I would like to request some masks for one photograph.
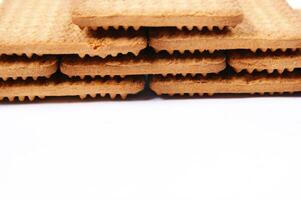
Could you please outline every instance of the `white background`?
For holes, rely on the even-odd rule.
[[[0,200],[77,200],[81,199],[90,200],[175,200],[180,199],[203,200],[255,200],[279,199],[301,200],[301,97],[258,97],[256,98],[222,98],[176,99],[171,100],[156,98],[114,102],[110,101],[95,101],[79,102],[72,99],[63,101],[51,100],[46,103],[34,104],[0,104]],[[290,1],[296,6],[301,7],[301,1]]]

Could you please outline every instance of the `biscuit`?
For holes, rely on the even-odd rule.
[[[56,57],[54,56],[47,56],[39,57],[35,56],[32,58],[28,58],[25,56],[6,56],[2,55],[1,57],[0,55],[0,79],[5,80],[6,80],[10,78],[15,80],[19,78],[20,78],[24,80],[30,77],[34,79],[35,80],[39,77],[46,77],[48,78],[57,71],[58,67],[58,61]]]
[[[106,28],[111,26],[116,27],[133,27],[137,29],[140,27],[169,27],[171,26],[180,28],[185,27],[191,28],[194,27],[218,27],[222,29],[224,27],[234,27],[242,21],[243,17],[242,12],[236,0],[166,0],[162,1],[158,0],[133,0],[129,1],[119,0],[101,0],[82,0],[75,8],[73,15],[73,22],[82,27],[102,27]]]
[[[38,97],[43,100],[46,97],[71,96],[78,96],[82,99],[87,98],[85,97],[90,96],[94,98],[98,96],[104,97],[108,95],[113,99],[119,95],[123,100],[129,95],[138,93],[144,89],[144,77],[131,77],[124,79],[120,80],[114,79],[95,79],[91,80],[65,79],[67,78],[56,79],[56,78],[33,81],[28,80],[24,81],[10,81],[0,82],[0,100],[7,99],[11,101],[18,99],[19,101],[23,101],[27,98],[31,101]]]
[[[71,11],[72,3],[76,2],[72,0],[5,0],[1,6],[0,15],[0,54],[10,55],[15,54],[19,55],[26,54],[29,58],[33,54],[41,55],[48,54],[77,54],[82,57],[85,55],[105,57],[109,55],[115,56],[120,53],[125,54],[131,52],[134,54],[138,54],[140,50],[147,46],[146,36],[144,31],[135,31],[131,30],[127,31],[116,31],[112,30],[104,31],[101,30],[95,31],[88,29],[81,29],[76,25],[72,23],[72,16]]]
[[[243,22],[234,28],[226,29],[219,31],[214,31],[204,30],[200,31],[195,29],[191,31],[187,30],[181,31],[174,28],[152,28],[150,32],[150,44],[156,51],[167,50],[168,52],[172,52],[176,50],[182,52],[186,50],[192,51],[197,50],[203,51],[208,50],[212,52],[216,50],[243,49],[250,49],[253,51],[260,49],[263,51],[270,49],[274,51],[278,49],[284,49],[282,50],[301,48],[301,36],[299,28],[301,25],[300,15],[289,6],[285,0],[239,0],[242,9],[244,14],[244,18]]]
[[[100,77],[109,76],[113,77],[116,76],[138,75],[153,74],[161,74],[166,75],[171,74],[175,75],[180,74],[184,75],[190,74],[193,76],[196,74],[201,74],[205,75],[209,73],[217,73],[225,69],[226,63],[225,55],[222,53],[216,53],[212,55],[207,53],[202,53],[197,52],[193,54],[187,53],[182,55],[176,54],[171,55],[163,53],[157,55],[141,54],[137,57],[130,55],[121,55],[117,57],[112,57],[103,59],[98,57],[86,57],[82,59],[77,56],[64,56],[62,60],[60,69],[62,73],[66,74],[70,77],[79,76],[83,78],[86,76],[102,76]]]
[[[301,68],[301,51],[299,50],[294,52],[290,51],[284,52],[264,52],[266,53],[261,52],[253,53],[249,51],[233,51],[227,54],[227,59],[228,63],[236,72],[240,72],[246,69],[250,74],[254,71],[261,71],[265,70],[269,73],[276,71],[281,74],[286,70],[291,72],[297,68]]]
[[[299,71],[283,74],[282,75],[276,74],[258,73],[260,74],[237,74],[215,75],[207,77],[183,78],[173,77],[163,78],[160,76],[154,76],[151,81],[150,87],[157,95],[161,95],[165,94],[172,95],[179,94],[181,95],[188,94],[192,96],[196,94],[200,95],[209,94],[207,95],[222,94],[254,94],[258,93],[262,95],[266,93],[271,94],[279,93],[281,94],[286,92],[290,93],[297,92],[301,92],[301,72]]]

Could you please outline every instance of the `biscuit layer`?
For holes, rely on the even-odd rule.
[[[96,0],[82,0],[73,12],[73,22],[83,27],[107,27],[112,26],[116,27],[120,26],[127,27],[131,26],[136,28],[143,27],[161,27],[172,26],[180,28],[184,27],[212,27],[214,26],[222,28],[227,26],[234,27],[242,21],[242,12],[236,0],[163,0],[130,0],[132,1],[117,0],[113,1],[109,0],[104,0],[100,1]]]
[[[234,28],[227,29],[220,31],[214,31],[204,30],[200,31],[195,29],[191,31],[187,30],[181,31],[174,28],[152,28],[150,35],[150,45],[158,51],[165,50],[172,52],[176,50],[180,51],[191,50],[189,51],[199,50],[203,51],[206,50],[213,51],[218,50],[241,49],[250,49],[254,51],[261,48],[264,52],[268,49],[276,50],[277,49],[301,48],[301,36],[299,28],[301,25],[300,15],[289,6],[285,0],[239,0],[242,9],[244,14],[244,18],[243,22]]]
[[[123,80],[109,79],[79,80],[77,79],[66,79],[64,78],[59,80],[55,79],[48,79],[33,81],[12,81],[0,82],[0,101],[6,98],[10,101],[14,101],[16,99],[23,101],[27,98],[32,101],[37,97],[42,99],[46,97],[69,96],[79,96],[82,100],[88,96],[95,98],[97,96],[106,97],[104,96],[108,95],[113,99],[118,96],[124,99],[130,94],[136,94],[143,90],[145,82],[143,77],[130,77],[132,78],[121,79]]]
[[[71,8],[77,0],[5,0],[1,6],[0,15],[0,54],[10,55],[15,54],[20,55],[25,54],[30,57],[33,54],[41,55],[48,54],[78,54],[81,56],[87,55],[104,57],[108,55],[116,55],[119,53],[125,54],[129,52],[136,54],[142,49],[146,47],[147,43],[145,35],[143,31],[99,31],[95,31],[88,29],[81,29],[76,25],[72,23]]]
[[[205,75],[209,73],[217,73],[225,69],[226,65],[225,55],[221,53],[217,53],[212,55],[207,53],[203,54],[195,52],[194,54],[188,53],[181,55],[177,54],[171,55],[164,53],[157,55],[140,55],[136,57],[132,55],[125,55],[116,57],[112,57],[104,59],[97,57],[90,57],[80,58],[76,56],[65,56],[62,61],[61,66],[61,72],[71,77],[75,76],[79,76],[83,78],[86,76],[112,76],[110,77],[119,76],[135,75],[158,74],[166,75],[171,74],[175,75],[180,74],[184,75],[189,74],[195,75],[196,74],[201,74]]]
[[[58,62],[56,57],[54,56],[48,56],[28,58],[24,56],[0,56],[0,79],[5,80],[9,79],[10,78],[16,80],[14,79],[20,78],[24,80],[30,77],[34,79],[36,79],[39,77],[46,77],[48,78],[57,71],[58,67]]]
[[[276,71],[281,74],[286,70],[290,72],[297,68],[301,68],[301,52],[299,51],[291,52],[293,51],[281,52],[267,52],[265,53],[261,52],[253,53],[249,51],[234,51],[229,53],[228,54],[228,63],[236,72],[240,72],[246,69],[250,74],[254,71],[261,71],[265,70],[270,73]]]
[[[301,75],[300,71],[298,72],[294,72],[281,75],[269,74],[251,74],[242,74],[224,75],[226,76],[218,75],[208,77],[182,78],[173,77],[163,78],[159,76],[155,76],[151,81],[150,86],[153,91],[158,95],[168,94],[169,95],[173,95],[178,94],[182,95],[187,94],[192,95],[196,94],[201,95],[207,94],[211,95],[216,94],[253,94],[257,93],[262,94],[269,93],[269,94],[289,92],[289,93],[296,92],[301,92]]]

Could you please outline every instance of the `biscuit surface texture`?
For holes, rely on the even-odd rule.
[[[94,98],[98,95],[102,97],[109,95],[113,99],[118,96],[120,96],[124,99],[130,94],[134,94],[138,93],[144,89],[144,77],[131,77],[131,78],[121,79],[123,80],[109,79],[79,80],[69,79],[63,79],[59,80],[55,79],[47,79],[35,81],[12,81],[0,82],[0,99],[2,100],[6,98],[13,102],[17,98],[21,101],[26,99],[33,100],[37,97],[42,99],[46,97],[69,96],[78,96],[83,99],[89,96]]]
[[[132,26],[137,27],[146,26],[150,27],[171,26],[179,27],[180,28],[184,26],[195,26],[199,27],[212,26],[222,27],[229,26],[233,27],[242,21],[242,12],[236,0],[163,0],[133,0],[129,1],[119,0],[104,0],[100,1],[96,0],[81,0],[79,4],[75,8],[73,15],[73,22],[84,27],[88,26],[91,27],[122,26],[127,27]]]
[[[1,6],[0,17],[0,54],[5,54],[9,55],[14,54],[31,56],[33,54],[43,55],[44,54],[78,54],[82,56],[87,55],[95,55],[103,57],[110,55],[117,55],[119,52],[125,54],[129,52],[136,54],[142,49],[146,47],[147,43],[143,32],[137,32],[105,33],[98,31],[93,31],[89,29],[81,29],[72,23],[71,9],[77,0],[5,0]]]
[[[188,53],[181,55],[170,55],[166,54],[150,55],[140,55],[136,57],[132,55],[125,55],[103,59],[98,57],[90,57],[80,58],[76,56],[65,56],[62,61],[61,66],[61,72],[71,77],[74,76],[121,76],[134,75],[157,74],[165,74],[163,75],[172,74],[180,74],[184,75],[189,74],[200,74],[217,73],[225,69],[226,63],[225,55],[221,53],[212,54],[205,54],[197,53],[193,54]]]
[[[301,24],[300,15],[289,6],[285,0],[239,0],[242,9],[244,14],[244,18],[243,22],[234,28],[221,31],[212,31],[204,30],[200,31],[195,29],[191,31],[187,30],[181,31],[174,28],[153,28],[150,34],[150,45],[158,51],[162,50],[166,50],[170,52],[177,50],[181,51],[188,50],[192,51],[197,50],[207,50],[212,51],[216,50],[239,49],[250,49],[254,51],[258,49],[266,50],[270,49],[274,50],[278,49],[301,48],[301,33],[300,28]]]
[[[301,92],[301,72],[293,72],[288,74],[283,75],[261,74],[254,75],[246,74],[236,74],[225,76],[215,75],[217,76],[206,77],[198,78],[200,77],[192,78],[177,78],[175,77],[163,78],[159,76],[155,76],[151,81],[150,86],[151,88],[156,94],[161,95],[166,94],[170,95],[181,94],[181,95],[188,94],[192,95],[196,94],[201,95],[207,94],[211,95],[216,94],[253,94],[257,93],[262,94],[269,93],[269,94],[289,92]]]
[[[265,70],[271,73],[275,71],[282,73],[286,70],[288,71],[292,71],[297,68],[301,68],[301,54],[300,50],[294,52],[290,51],[284,52],[267,52],[265,53],[261,52],[253,53],[249,51],[233,51],[228,54],[228,64],[233,67],[236,72],[240,72],[243,70],[247,70],[250,74],[254,71],[261,71]]]
[[[10,79],[8,78],[15,79],[20,78],[25,80],[26,79],[30,77],[34,79],[36,79],[39,77],[49,77],[57,71],[58,67],[58,59],[54,56],[48,56],[28,58],[24,56],[0,56],[0,79],[5,80]]]

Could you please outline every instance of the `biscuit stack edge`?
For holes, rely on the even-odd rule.
[[[78,96],[83,99],[89,96],[93,98],[98,96],[124,99],[129,95],[134,95],[144,90],[149,75],[150,87],[157,95],[199,95],[224,93],[229,94],[258,94],[292,93],[301,91],[301,53],[299,49],[301,45],[301,13],[290,8],[285,0],[172,0],[161,1],[153,0],[114,1],[78,0],[6,0],[1,7],[0,14],[0,84],[0,100],[33,100],[38,97],[42,99],[49,96]]]

